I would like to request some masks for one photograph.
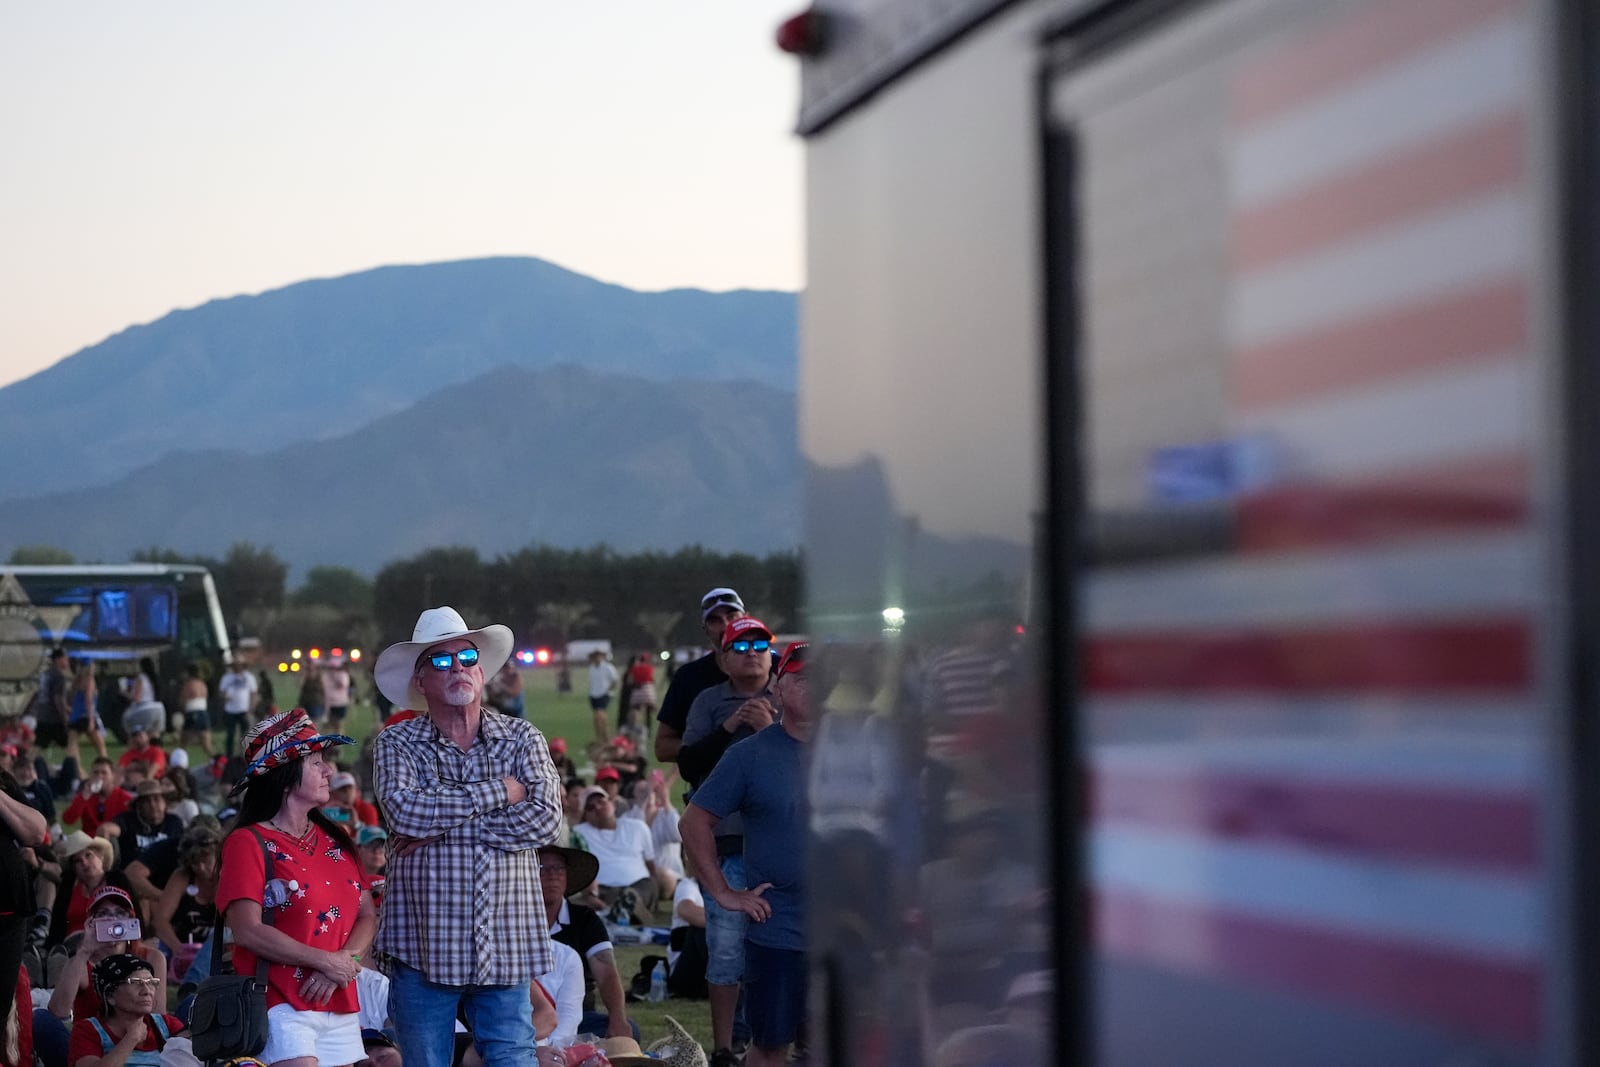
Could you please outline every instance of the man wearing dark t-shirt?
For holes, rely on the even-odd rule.
[[[137,898],[154,901],[159,898],[173,868],[158,869],[151,864],[154,849],[165,842],[178,840],[183,834],[182,822],[177,816],[168,812],[165,785],[157,779],[149,779],[139,785],[133,808],[117,816],[101,835],[117,838],[119,846],[119,865],[127,875]],[[143,862],[143,870],[137,872],[129,868],[137,861]]]
[[[638,1027],[627,1018],[622,980],[605,925],[593,909],[569,902],[565,897],[583,892],[598,876],[599,864],[595,855],[581,850],[551,845],[539,848],[539,873],[546,916],[550,917],[552,939],[576,950],[583,964],[585,980],[584,1013],[578,1030],[613,1037],[630,1036],[638,1040]],[[596,1011],[595,996],[597,991],[606,1011]]]
[[[57,647],[51,651],[49,668],[42,682],[39,704],[36,713],[36,739],[40,749],[53,745],[66,745],[68,739],[66,728],[70,715],[70,694],[71,678],[68,658],[64,649]]]
[[[662,700],[657,716],[659,726],[654,743],[654,754],[659,762],[676,762],[690,706],[701,692],[726,680],[726,674],[722,671],[714,651],[685,665],[676,672]],[[723,631],[729,622],[745,615],[744,604],[736,590],[719,586],[707,592],[701,599],[702,626],[714,650],[720,648]]]

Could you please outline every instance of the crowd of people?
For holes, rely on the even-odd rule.
[[[673,672],[658,711],[654,657],[636,656],[619,672],[602,652],[591,661],[589,695],[598,737],[578,755],[528,721],[507,627],[470,626],[450,607],[422,612],[411,638],[383,649],[372,676],[388,716],[362,745],[342,733],[355,686],[342,662],[311,671],[291,710],[272,708],[271,681],[240,654],[216,682],[218,723],[202,671],[186,671],[170,715],[151,660],[119,686],[124,751],[109,755],[101,678],[57,649],[29,717],[0,724],[0,839],[0,981],[13,1011],[0,1063],[68,1067],[194,1062],[186,1029],[197,984],[224,965],[265,978],[269,1037],[262,1063],[439,1067],[629,1063],[727,1064],[784,1062],[804,1019],[803,895],[796,842],[804,827],[793,747],[807,739],[803,644],[778,659],[770,630],[747,615],[736,591],[711,590],[699,609],[713,651]],[[716,1040],[704,1050],[679,1028],[645,1051],[629,1000],[661,996],[710,998]],[[660,931],[666,952],[631,977],[617,964],[616,944],[647,942]],[[683,816],[673,802],[681,776],[695,790]]]

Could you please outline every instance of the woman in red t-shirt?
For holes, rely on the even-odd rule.
[[[61,943],[68,937],[83,930],[93,895],[106,883],[127,887],[125,876],[111,870],[114,864],[114,846],[106,838],[92,837],[79,829],[69,834],[58,843],[56,850],[64,869],[64,876],[53,907],[49,943]]]
[[[144,959],[154,975],[165,984],[168,968],[166,959],[159,950],[148,946],[136,938],[102,940],[112,934],[87,928],[87,923],[77,945],[59,974],[48,1005],[49,1012],[65,1025],[93,1016],[99,1009],[99,1000],[92,979],[95,967],[103,960],[113,956],[130,954]],[[133,897],[120,886],[105,884],[94,892],[87,911],[88,923],[101,919],[132,920],[136,915]]]
[[[175,1016],[154,1012],[165,983],[152,972],[150,964],[138,956],[124,954],[105,957],[94,966],[93,981],[101,1006],[98,1016],[76,1020],[70,1035],[67,1060],[69,1067],[98,1067],[103,1061],[122,1067],[161,1067],[161,1051],[169,1038],[185,1030],[183,1022]]]
[[[350,835],[319,810],[328,802],[332,765],[324,760],[322,749],[354,742],[346,736],[321,734],[302,709],[293,709],[268,718],[253,729],[245,741],[246,771],[232,793],[244,792],[236,826],[224,841],[216,901],[235,937],[234,968],[241,975],[255,972],[260,958],[267,961],[268,1044],[257,1057],[269,1065],[291,1059],[310,1059],[321,1065],[347,1065],[365,1057],[359,1024],[356,975],[376,932],[376,913],[356,847]],[[270,922],[263,920],[263,907],[270,908]]]

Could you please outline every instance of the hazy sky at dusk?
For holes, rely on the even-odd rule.
[[[0,386],[27,375],[126,327],[213,299],[377,266],[495,255],[532,255],[632,288],[798,288],[802,284],[800,143],[791,134],[798,88],[798,64],[771,44],[775,24],[805,6],[796,0],[604,0],[598,3],[498,2],[200,3],[101,3],[6,5],[0,16],[0,289]]]

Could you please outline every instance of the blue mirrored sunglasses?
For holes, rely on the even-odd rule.
[[[746,640],[736,640],[727,646],[729,651],[741,654],[752,652],[768,652],[771,646],[769,641],[765,640],[750,641]]]
[[[479,650],[475,648],[468,648],[453,652],[442,652],[431,654],[427,659],[435,671],[445,672],[450,670],[454,662],[458,661],[464,667],[471,667],[477,664],[479,660]]]

